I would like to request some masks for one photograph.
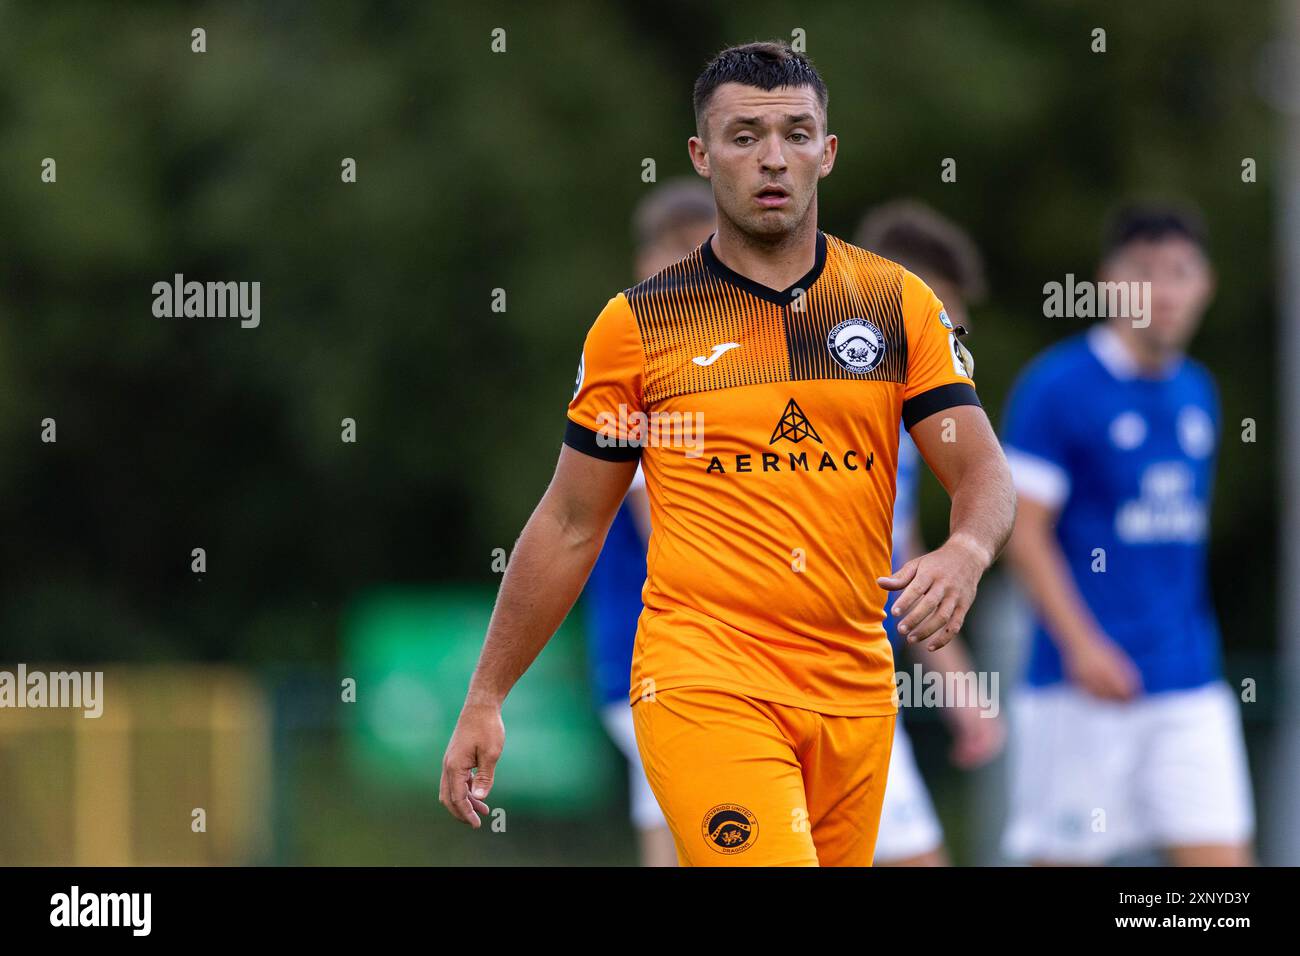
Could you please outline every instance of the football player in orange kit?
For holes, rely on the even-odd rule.
[[[718,231],[686,258],[610,299],[587,336],[556,473],[511,556],[466,701],[443,760],[440,799],[452,815],[478,828],[504,742],[502,701],[563,620],[580,590],[639,462],[644,471],[653,527],[629,694],[643,763],[684,865],[871,865],[895,718],[893,657],[882,626],[886,590],[901,591],[894,605],[900,635],[933,651],[961,628],[981,576],[1004,545],[1014,520],[1015,498],[1005,460],[976,394],[958,333],[930,288],[903,267],[818,230],[817,184],[833,167],[838,139],[827,131],[827,88],[809,61],[780,42],[725,49],[706,66],[693,91],[697,131],[688,144],[695,170],[713,185]],[[891,530],[900,419],[951,498],[950,535],[943,545],[891,571]]]

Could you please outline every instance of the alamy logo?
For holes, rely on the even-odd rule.
[[[683,448],[686,458],[697,458],[702,455],[704,446],[704,412],[658,411],[630,410],[624,402],[619,404],[617,414],[603,410],[596,415],[596,443],[601,448],[654,447]]]
[[[26,709],[59,708],[82,709],[85,718],[100,718],[103,712],[103,672],[55,672],[29,671],[26,664],[20,663],[14,672],[0,670],[0,708]]]
[[[1130,318],[1134,328],[1145,328],[1150,325],[1151,282],[1106,282],[1076,281],[1073,273],[1067,273],[1065,283],[1052,281],[1043,285],[1044,304],[1043,315],[1048,318]]]
[[[195,282],[185,282],[183,274],[177,273],[172,282],[161,281],[154,283],[152,290],[154,297],[153,316],[164,318],[197,317],[215,318],[238,317],[242,328],[256,328],[260,323],[260,281]]]
[[[923,668],[919,663],[913,666],[912,672],[898,671],[894,674],[894,701],[897,706],[915,708],[975,708],[981,718],[996,718],[1000,712],[999,675],[997,671],[944,671]]]
[[[56,893],[51,898],[50,925],[54,927],[131,927],[134,936],[148,936],[151,931],[151,893],[82,893],[78,885],[73,885],[68,893]]]

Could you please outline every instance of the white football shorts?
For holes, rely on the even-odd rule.
[[[1128,702],[1103,701],[1069,685],[1020,689],[1011,703],[1010,810],[1002,851],[1013,860],[1097,865],[1121,854],[1172,846],[1246,843],[1254,837],[1253,801],[1238,701],[1228,683],[1217,681],[1198,688],[1150,694]]]

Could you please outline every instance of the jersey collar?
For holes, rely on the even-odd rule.
[[[1160,380],[1172,378],[1181,363],[1181,359],[1175,358],[1156,374],[1144,372],[1121,341],[1117,333],[1106,324],[1097,324],[1087,331],[1087,343],[1094,356],[1115,379],[1124,381],[1141,378]]]
[[[808,291],[821,274],[825,264],[827,243],[825,234],[817,229],[815,260],[809,272],[787,288],[779,291],[766,286],[732,270],[718,259],[711,246],[713,234],[702,245],[703,261],[707,269],[720,279],[741,289],[756,297],[780,306],[789,305],[795,298],[796,290]]]

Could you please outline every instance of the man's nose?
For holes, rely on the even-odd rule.
[[[783,152],[783,141],[777,134],[764,140],[764,147],[760,156],[760,162],[763,169],[777,171],[784,170],[787,166]]]

